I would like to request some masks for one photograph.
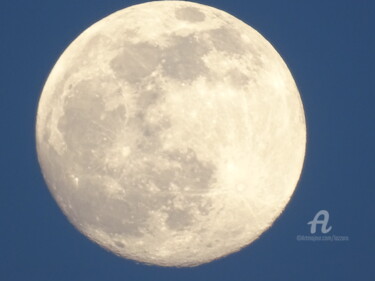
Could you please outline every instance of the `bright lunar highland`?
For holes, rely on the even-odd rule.
[[[204,5],[182,1],[157,1],[134,6],[118,11],[91,26],[72,42],[56,63],[44,87],[38,107],[36,131],[38,157],[44,177],[53,196],[72,224],[93,241],[122,257],[145,263],[163,266],[193,266],[208,262],[239,250],[259,237],[281,213],[293,194],[301,173],[305,153],[306,131],[303,107],[297,87],[285,63],[269,42],[250,26],[223,11]]]

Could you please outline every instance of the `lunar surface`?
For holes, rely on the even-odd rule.
[[[285,63],[269,42],[250,26],[223,11],[204,5],[182,1],[159,1],[133,6],[119,11],[94,24],[81,34],[64,52],[52,70],[41,95],[37,116],[36,132],[38,157],[44,177],[53,196],[72,224],[93,241],[120,256],[144,263],[165,266],[193,266],[208,262],[239,250],[253,241],[269,228],[285,207],[294,191],[301,173],[305,152],[306,131],[303,107],[296,85]]]

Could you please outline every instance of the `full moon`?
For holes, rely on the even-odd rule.
[[[237,251],[251,243],[267,230],[284,209],[293,194],[301,173],[305,154],[306,128],[303,107],[297,87],[287,66],[269,42],[250,26],[225,12],[205,5],[183,1],[158,1],[132,6],[114,13],[91,26],[73,41],[60,57],[51,72],[43,89],[38,108],[36,126],[36,138],[38,158],[49,190],[68,219],[79,231],[104,248],[122,257],[144,263],[162,266],[194,266],[212,261]]]

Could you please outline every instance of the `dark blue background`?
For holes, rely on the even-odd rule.
[[[254,27],[274,45],[291,69],[300,90],[305,108],[308,131],[307,153],[303,173],[298,187],[289,205],[273,226],[252,245],[237,253],[225,258],[196,268],[176,269],[147,266],[119,258],[97,246],[75,230],[63,215],[49,193],[43,180],[35,153],[34,126],[38,99],[44,83],[57,58],[74,38],[96,21],[117,10],[141,2],[137,1],[95,0],[35,1],[25,0],[2,0],[0,7],[0,114],[1,136],[0,155],[1,159],[0,218],[0,280],[72,281],[77,280],[143,280],[179,281],[240,280],[300,280],[339,281],[352,280],[375,281],[374,169],[374,156],[374,98],[375,1],[353,0],[310,1],[294,0],[214,1],[204,0],[200,2],[227,11]],[[310,235],[307,223],[321,208],[330,211],[331,234],[349,236],[350,242],[297,242],[296,235]]]

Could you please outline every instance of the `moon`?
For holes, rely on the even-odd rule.
[[[305,154],[306,130],[304,111],[298,89],[286,64],[269,42],[250,26],[225,12],[209,6],[183,1],[155,1],[129,7],[111,14],[88,28],[71,43],[55,64],[42,91],[37,112],[36,129],[37,152],[43,175],[51,193],[64,213],[75,227],[90,239],[106,249],[122,257],[147,264],[182,267],[200,265],[233,253],[248,245],[268,229],[285,208],[295,189],[301,173]]]

